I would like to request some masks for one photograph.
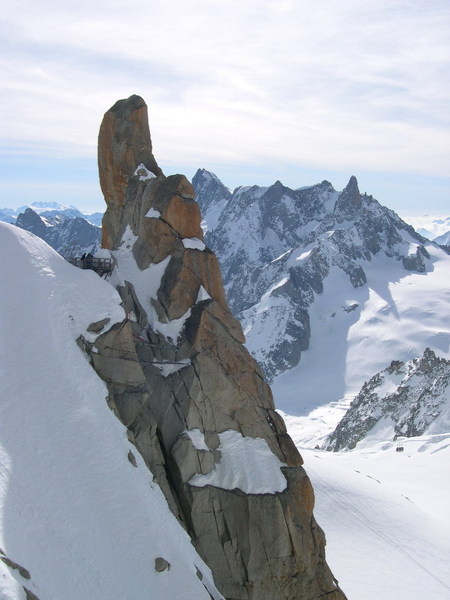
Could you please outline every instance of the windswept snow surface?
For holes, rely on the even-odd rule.
[[[313,483],[316,498],[315,515],[327,538],[327,562],[350,600],[448,600],[450,596],[450,479],[447,472],[450,459],[450,434],[407,439],[403,441],[404,452],[396,453],[396,442],[361,443],[352,452],[336,453],[299,448],[305,461],[305,468]],[[296,438],[295,425],[288,420],[288,431]]]
[[[205,584],[215,600],[221,598],[213,586],[210,572],[195,552],[187,535],[170,512],[163,495],[132,445],[128,442],[125,429],[107,407],[105,386],[95,373],[75,341],[81,333],[92,340],[95,336],[85,331],[90,323],[109,317],[107,328],[125,317],[116,291],[93,272],[79,270],[67,263],[40,239],[16,227],[0,223],[1,278],[0,363],[1,394],[0,403],[0,548],[12,560],[29,570],[32,579],[27,580],[0,561],[0,600],[25,600],[24,585],[42,600],[125,600],[147,600],[210,599]],[[158,556],[170,562],[170,569],[158,574],[153,567]],[[137,469],[126,459],[130,449],[135,454]],[[203,584],[196,575],[197,567],[204,574]]]

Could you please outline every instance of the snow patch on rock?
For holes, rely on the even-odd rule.
[[[287,485],[286,479],[280,468],[288,466],[279,460],[273,453],[264,439],[245,436],[234,430],[227,430],[219,434],[220,443],[218,450],[221,454],[221,460],[209,474],[196,474],[189,480],[189,484],[195,487],[202,487],[209,485],[229,490],[238,489],[247,494],[273,494],[284,491]],[[202,450],[208,448],[205,441],[201,439],[201,432],[194,430],[194,434],[187,432],[195,447]]]
[[[202,251],[204,251],[206,248],[205,244],[199,239],[194,237],[195,238],[183,238],[182,240],[183,246],[187,249],[194,249]]]
[[[134,176],[138,176],[140,181],[144,181],[152,179],[156,177],[143,163],[140,163],[137,167],[133,174]]]
[[[161,217],[161,213],[153,208],[151,207],[147,213],[146,213],[145,217],[150,218],[159,218]]]
[[[165,377],[167,377],[172,374],[179,371],[184,368],[191,364],[191,359],[183,359],[176,362],[156,362],[152,364],[160,370],[161,374]]]

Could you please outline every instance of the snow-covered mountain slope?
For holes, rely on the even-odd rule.
[[[19,214],[15,223],[19,227],[35,234],[43,239],[60,254],[65,257],[79,257],[86,253],[95,253],[99,250],[101,237],[101,229],[79,216],[68,215],[63,212],[47,213],[42,212],[38,214],[30,208],[27,208],[24,213]],[[68,212],[73,212],[71,208]]]
[[[450,259],[446,253],[420,236],[394,213],[369,196],[360,194],[353,176],[343,192],[336,192],[328,182],[297,190],[290,190],[278,182],[269,188],[239,188],[225,201],[215,227],[208,226],[206,241],[218,254],[230,305],[243,323],[248,347],[273,381],[273,389],[277,406],[292,415],[308,415],[315,410],[317,430],[307,442],[314,446],[333,430],[364,382],[396,360],[404,361],[420,356],[427,347],[444,357],[450,357],[450,294],[447,283],[450,271]],[[201,206],[207,205],[207,215],[212,209],[207,200],[219,190],[215,177],[206,177],[202,170],[193,179]]]
[[[434,239],[434,242],[440,245],[445,246],[450,246],[450,230],[443,234],[438,236]]]
[[[58,599],[72,600],[179,599],[221,598],[211,582],[210,572],[195,552],[187,535],[168,508],[166,501],[140,456],[127,439],[125,428],[106,406],[107,389],[90,365],[76,342],[80,334],[92,342],[97,334],[88,331],[89,323],[110,318],[103,331],[124,317],[117,292],[93,272],[79,270],[70,265],[39,238],[14,226],[0,223],[0,247],[3,258],[0,269],[3,292],[0,298],[0,377],[1,381],[0,420],[0,599],[5,600],[23,600],[35,597],[24,593],[26,588],[41,600]],[[156,558],[169,562],[171,568],[158,572],[155,568]]]
[[[404,452],[396,452],[396,443],[372,441],[350,452],[338,453],[310,450],[299,447],[314,486],[316,498],[315,511],[327,533],[327,558],[330,566],[339,577],[339,581],[350,600],[447,600],[450,596],[450,522],[448,508],[450,504],[450,479],[447,474],[450,457],[450,434],[425,436],[403,440]],[[296,427],[288,421],[289,432],[296,439]]]
[[[355,447],[359,441],[372,439],[393,440],[401,436],[412,437],[430,433],[437,434],[450,432],[450,361],[438,357],[427,347],[422,357],[405,362],[395,360],[385,369],[366,382],[326,444],[327,450],[339,450]]]
[[[278,376],[273,385],[273,391],[280,407],[288,413],[313,418],[318,428],[313,434],[309,424],[305,436],[312,436],[307,443],[313,446],[323,443],[325,436],[333,431],[364,383],[377,373],[388,367],[393,360],[407,361],[419,357],[428,346],[440,357],[449,358],[450,332],[450,292],[448,285],[450,257],[438,248],[429,247],[432,269],[425,274],[405,273],[400,266],[385,258],[374,261],[366,268],[368,285],[355,290],[343,286],[336,272],[325,284],[323,294],[318,295],[311,309],[311,344],[298,366]],[[354,310],[347,312],[345,307],[357,305]]]

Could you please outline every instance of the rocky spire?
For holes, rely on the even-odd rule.
[[[357,178],[352,175],[347,185],[341,193],[336,203],[335,210],[335,216],[338,223],[353,220],[356,216],[362,205],[362,200],[358,186]]]
[[[109,216],[113,222],[120,221],[121,209],[125,202],[125,195],[130,178],[135,177],[139,168],[143,169],[157,176],[163,175],[162,171],[157,164],[152,152],[152,145],[148,122],[147,105],[140,96],[133,95],[127,99],[117,101],[105,114],[100,128],[98,140],[98,163],[101,188],[109,211]],[[105,247],[111,247],[111,240],[109,234],[109,224],[105,223],[103,243]]]
[[[124,189],[124,175],[110,170],[107,190],[123,189],[120,211],[115,200],[108,196],[103,235],[116,263],[112,278],[122,297],[129,319],[99,338],[90,350],[94,366],[109,388],[109,404],[128,429],[128,434],[160,485],[172,509],[188,531],[198,552],[212,569],[216,585],[228,600],[293,600],[299,598],[345,600],[324,559],[325,536],[313,517],[314,493],[301,458],[279,414],[275,411],[271,391],[244,345],[243,331],[228,309],[216,256],[202,242],[200,215],[191,186],[184,176],[147,178],[131,177]],[[107,112],[107,123],[119,126],[121,131],[110,130],[109,139],[114,143],[125,131],[134,132],[134,126],[121,119],[112,120]],[[123,147],[132,148],[134,139],[126,139]],[[111,151],[103,147],[100,154],[105,157]],[[131,121],[135,111],[125,111]]]

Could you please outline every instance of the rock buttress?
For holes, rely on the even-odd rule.
[[[95,367],[110,389],[110,405],[128,429],[130,437],[159,482],[172,509],[188,531],[197,550],[212,570],[216,584],[227,600],[293,600],[298,598],[340,600],[346,599],[325,562],[325,536],[313,517],[314,493],[299,454],[279,414],[275,411],[271,391],[263,378],[261,370],[245,348],[242,328],[228,309],[216,256],[202,243],[201,219],[191,185],[183,175],[143,179],[133,174],[138,165],[130,161],[127,172],[116,179],[114,168],[103,172],[103,189],[114,190],[114,199],[105,195],[107,206],[104,222],[104,245],[111,249],[115,265],[111,281],[118,289],[129,319],[98,338],[92,354]],[[142,104],[133,97],[121,105],[120,118],[106,113],[100,132],[114,124],[108,139],[130,156],[133,139],[126,137],[135,128],[121,120],[136,122],[134,107]],[[98,155],[110,152],[104,146]]]

